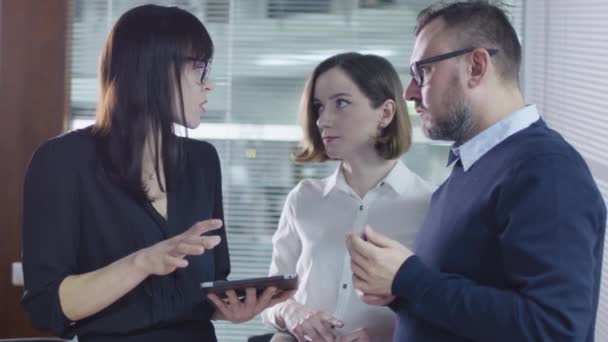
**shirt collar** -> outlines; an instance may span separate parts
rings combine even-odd
[[[411,172],[403,162],[400,159],[382,182],[388,185],[396,192],[400,194],[405,192],[408,187],[408,182],[411,178]]]
[[[449,165],[460,158],[464,171],[468,171],[481,157],[494,147],[512,135],[528,127],[533,123],[539,120],[540,118],[536,105],[530,105],[514,112],[478,134],[460,146],[452,145],[449,152],[448,161]]]
[[[411,172],[400,159],[398,160],[395,165],[383,180],[379,184],[380,186],[387,185],[391,187],[396,193],[404,193],[408,186],[407,181]],[[345,192],[349,193],[353,191],[346,181],[340,164],[331,176],[327,177],[323,191],[323,197],[326,197],[332,189],[336,188]]]
[[[343,181],[345,184],[344,178],[341,171],[341,164],[339,164],[335,171],[334,170],[333,174],[326,178],[325,185],[323,191],[323,197],[326,197],[333,188],[338,186],[338,182],[342,183]]]

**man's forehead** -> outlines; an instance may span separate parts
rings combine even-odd
[[[436,18],[430,22],[421,30],[417,36],[411,58],[411,63],[449,50],[449,44],[453,35],[451,34],[446,26],[445,21],[441,18]]]

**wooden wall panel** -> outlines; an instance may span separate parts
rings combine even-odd
[[[21,208],[23,177],[27,165],[35,148],[50,137],[60,134],[65,129],[68,95],[67,76],[68,0],[0,0],[0,222],[0,338],[8,338],[41,335],[32,328],[20,306],[21,288],[11,285],[11,263],[20,260],[21,247]]]

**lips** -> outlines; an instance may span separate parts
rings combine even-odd
[[[322,139],[325,144],[328,144],[336,140],[337,139],[339,138],[335,136],[326,136],[322,137]]]
[[[428,117],[428,112],[424,109],[420,108],[416,108],[416,112],[419,117],[424,120],[424,119]]]

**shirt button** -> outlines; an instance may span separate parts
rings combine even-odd
[[[362,211],[363,209],[363,205],[360,205],[359,210]]]
[[[345,282],[342,286],[343,289],[347,289],[347,285]]]
[[[383,186],[384,184],[384,182],[382,182],[381,181],[380,186]]]

